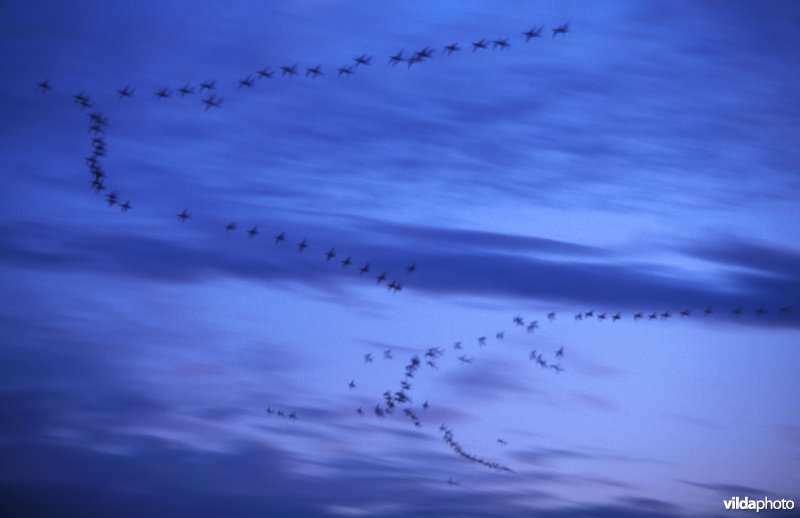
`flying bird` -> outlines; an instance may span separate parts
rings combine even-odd
[[[685,309],[680,312],[681,316],[686,317],[690,316],[691,312],[688,308],[686,309]]]
[[[257,72],[259,78],[272,78],[273,74],[273,72],[267,68],[263,68]]]
[[[352,263],[351,257],[349,255],[347,258],[341,261],[342,267],[345,268],[349,267]]]
[[[504,440],[500,438],[498,438],[497,441],[499,444],[506,445],[508,444],[507,441]]]
[[[182,212],[177,215],[178,218],[181,223],[183,223],[187,220],[190,219],[190,215],[186,209],[185,208]]]
[[[297,64],[289,66],[287,66],[289,65],[281,66],[282,73],[282,77],[289,75],[290,77],[296,75],[297,73]]]
[[[556,312],[551,312],[549,313],[548,313],[547,317],[550,322],[554,321],[556,318]]]
[[[351,380],[348,385],[349,389],[351,390],[356,388],[356,384],[354,380]]]
[[[460,51],[461,49],[457,43],[451,43],[453,44],[446,45],[444,48],[447,55],[449,56],[456,52]]]
[[[336,256],[334,249],[335,248],[331,248],[325,255],[326,259],[326,262],[328,262]]]
[[[560,358],[564,356],[564,347],[562,346],[556,351],[555,356]]]
[[[226,233],[227,233],[236,229],[236,224],[237,223],[231,222],[224,226]]]
[[[366,273],[369,273],[369,263],[366,263],[363,267],[359,269],[359,275],[362,275]]]
[[[325,74],[321,71],[321,65],[318,65],[315,67],[306,68],[306,77],[310,76],[313,78],[312,79],[320,76]]]
[[[559,34],[566,35],[569,31],[569,25],[570,24],[566,23],[552,30],[553,33],[553,37],[555,37]]]
[[[205,112],[212,108],[218,108],[221,106],[222,100],[221,98],[217,98],[214,94],[202,100],[205,106]]]
[[[340,67],[336,70],[338,71],[338,76],[340,77],[343,75],[348,76],[353,74],[353,67],[351,66],[342,66],[344,67]]]
[[[248,76],[238,81],[239,86],[239,90],[240,89],[244,87],[252,87],[254,84],[254,80],[252,76],[248,75]]]
[[[531,39],[540,37],[543,27],[539,26],[540,27],[534,27],[527,31],[522,33],[524,35],[526,39],[526,43],[530,41]]]
[[[184,85],[178,89],[179,95],[180,93],[181,98],[185,97],[186,95],[190,95],[194,94],[194,89],[192,86],[188,85]]]
[[[133,96],[134,90],[132,89],[128,86],[127,86],[122,89],[118,89],[117,91],[118,95],[118,99],[121,100],[124,98],[129,98]]]
[[[385,281],[387,277],[386,272],[382,273],[376,277],[378,284]]]
[[[416,264],[412,262],[407,268],[407,273],[412,273],[416,271]]]
[[[216,80],[212,80],[214,81],[207,81],[200,83],[199,87],[200,91],[207,90],[207,91],[214,90],[216,86]]]
[[[510,48],[510,44],[507,42],[508,38],[500,38],[502,39],[497,39],[492,42],[493,44],[493,49],[498,48],[502,50],[506,50]]]
[[[285,232],[281,232],[281,233],[275,236],[275,244],[279,244],[286,239],[285,234]]]
[[[364,65],[366,66],[371,64],[371,62],[372,56],[369,56],[365,54],[361,55],[353,58],[356,64],[356,67],[360,65]]]
[[[297,244],[298,249],[301,254],[308,246],[306,239],[304,238],[301,242]]]
[[[482,39],[477,42],[472,42],[472,52],[474,52],[480,49],[487,49],[488,43],[485,39]]]
[[[369,363],[373,362],[373,358],[372,353],[368,353],[364,355],[364,359],[365,363]]]
[[[45,80],[37,83],[37,89],[42,92],[44,93],[52,89],[52,88],[49,83],[48,79]]]
[[[522,316],[515,316],[513,320],[514,323],[519,326],[524,326],[524,321]]]
[[[704,310],[704,315],[707,316],[712,314],[713,312],[711,305]]]
[[[616,321],[621,320],[621,314],[622,313],[618,312],[612,316],[612,321]]]
[[[155,92],[155,96],[159,98],[168,98],[172,95],[168,88],[163,88]]]
[[[390,66],[395,66],[400,63],[406,60],[403,56],[403,50],[401,50],[401,51],[394,55],[390,56],[389,61]]]
[[[123,213],[125,213],[132,208],[132,206],[129,201],[123,202],[125,203],[120,204],[120,208]]]
[[[249,239],[250,238],[254,238],[258,235],[258,231],[256,226],[253,226],[252,228],[247,231]]]

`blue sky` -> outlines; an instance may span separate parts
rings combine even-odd
[[[638,516],[717,515],[731,496],[800,498],[800,419],[797,411],[800,310],[800,151],[797,147],[800,7],[794,2],[410,2],[164,3],[146,2],[6,2],[0,8],[2,69],[0,151],[5,188],[0,193],[0,399],[0,505],[28,516],[75,515],[516,516]],[[103,194],[93,193],[85,157],[92,153],[91,112],[106,116]],[[373,413],[385,390],[399,391],[401,379],[411,382],[410,401],[381,419]],[[466,453],[513,469],[503,473],[460,457],[442,438],[445,423]],[[405,58],[428,46],[436,52],[421,64],[389,66],[389,56],[402,50]],[[442,356],[406,379],[404,366],[434,346]],[[221,107],[204,111],[198,84],[214,79]],[[470,51],[472,41],[508,38],[511,48]],[[276,73],[242,89],[237,82],[266,67]],[[111,190],[133,205],[126,214],[104,200]],[[396,294],[375,279],[383,271],[404,288]],[[529,359],[532,351],[565,371],[542,368]],[[82,111],[72,100],[83,91],[94,106]],[[542,37],[526,42],[522,32],[543,25]],[[282,78],[280,66],[296,64],[299,75]],[[552,29],[568,21],[570,32],[553,38]],[[267,408],[297,415],[296,421],[265,412]],[[117,90],[129,85],[135,94],[120,101]],[[360,54],[372,55],[371,65],[353,65]],[[319,64],[324,75],[313,79],[304,72]],[[443,46],[455,42],[462,50],[447,57]],[[422,425],[416,428],[401,409],[412,410]],[[53,89],[42,94],[35,85],[47,78]],[[336,76],[342,66],[355,66],[351,77]],[[175,216],[185,209],[192,215],[184,224]],[[196,92],[180,98],[183,84]]]

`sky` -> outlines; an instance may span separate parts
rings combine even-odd
[[[800,4],[793,2],[414,1],[142,2],[11,1],[0,4],[0,108],[0,171],[0,507],[4,516],[720,516],[729,497],[800,499],[800,245],[797,129],[800,125]],[[93,190],[90,160],[103,171],[101,192]],[[542,35],[527,41],[523,33],[538,26]]]

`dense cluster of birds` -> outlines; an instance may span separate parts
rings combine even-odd
[[[278,77],[289,79],[301,75],[310,79],[316,79],[326,75],[321,64],[303,67],[296,63],[282,65],[276,68],[268,66],[247,74],[233,83],[239,91],[254,88],[259,81],[272,79]],[[217,80],[206,80],[195,84],[186,83],[179,87],[161,87],[152,92],[152,99],[163,100],[177,97],[182,98],[199,97],[205,110],[222,107],[223,99],[217,92],[218,88]],[[443,55],[448,57],[461,52],[466,48],[470,48],[472,53],[488,50],[506,51],[512,47],[508,36],[492,39],[482,38],[471,42],[464,47],[458,42],[442,45],[439,50]],[[424,63],[434,58],[437,49],[427,46],[419,50],[407,53],[404,49],[387,57],[386,62],[391,68],[405,63],[407,68]],[[372,65],[374,55],[360,54],[351,58],[348,63],[330,69],[335,69],[335,78],[347,78],[356,74],[358,70]],[[521,33],[525,43],[541,37],[544,26],[535,26]],[[134,97],[137,91],[134,87],[128,85],[115,91],[120,101]],[[551,29],[553,37],[566,36],[570,31],[568,22]],[[48,79],[37,83],[38,89],[44,93],[53,88]],[[87,108],[92,106],[91,102],[85,94],[81,94],[85,98],[81,105]]]

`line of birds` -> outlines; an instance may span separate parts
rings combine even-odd
[[[105,137],[106,130],[109,126],[108,118],[100,112],[93,111],[88,114],[89,120],[89,131],[92,149],[89,155],[85,159],[91,177],[90,182],[92,189],[97,193],[102,193],[106,188],[105,181],[107,175],[101,163],[101,158],[106,156],[107,148]],[[109,207],[118,206],[124,214],[134,207],[129,200],[122,202],[118,191],[114,190],[106,193],[105,198]],[[375,277],[378,284],[386,283],[387,288],[394,293],[403,290],[403,282],[399,279],[388,280],[388,272],[384,271]],[[327,264],[337,258],[336,248],[332,247],[323,255]],[[371,262],[366,262],[357,270],[360,277],[371,273]],[[176,215],[179,222],[184,223],[190,219],[192,215],[185,209]],[[222,227],[227,235],[237,230],[238,226],[236,222],[229,222]],[[298,250],[301,254],[310,247],[308,240],[304,238],[296,244]],[[261,233],[255,225],[245,231],[249,239],[254,239]],[[283,231],[274,236],[274,244],[278,245],[287,240],[287,232]],[[342,267],[346,269],[354,264],[353,257],[349,255],[339,261]],[[416,262],[411,262],[405,269],[406,275],[414,273],[417,268]],[[77,97],[75,103],[82,106],[85,99]]]
[[[460,444],[455,439],[452,430],[444,424],[439,427],[440,432],[442,432],[444,442],[449,446],[460,456],[466,460],[480,464],[494,470],[512,473],[514,473],[514,471],[508,467],[497,462],[492,461],[488,461],[475,455],[466,452]]]
[[[167,99],[172,97],[174,92],[181,98],[196,94],[200,95],[205,110],[222,107],[223,98],[217,95],[217,80],[206,80],[195,85],[188,83],[175,89],[164,87],[156,90],[152,96],[157,99]],[[426,47],[406,55],[404,49],[388,57],[387,64],[393,67],[403,63],[409,68],[415,64],[422,63],[433,58],[437,49]],[[373,55],[362,54],[352,57],[351,64],[335,67],[338,78],[353,76],[358,68],[372,65]],[[265,67],[238,80],[236,84],[239,90],[254,87],[258,80],[272,79],[279,70]],[[482,39],[470,42],[472,53],[490,48],[502,51],[510,49],[509,37],[490,40]],[[301,71],[298,64],[279,66],[280,77],[289,78],[300,75]],[[535,26],[521,33],[526,43],[542,36],[543,26]],[[325,75],[321,64],[311,67],[305,67],[304,77],[315,79]],[[120,101],[134,97],[136,89],[128,85],[115,91]],[[441,52],[447,57],[463,50],[458,42],[442,45]],[[81,92],[75,96],[77,102],[84,108],[91,108],[93,104],[87,94]],[[552,29],[552,38],[569,33],[569,24],[566,23]],[[48,92],[53,89],[49,79],[37,82],[37,89],[42,92]]]
[[[280,409],[275,410],[270,405],[266,410],[267,414],[271,416],[273,415],[279,417],[284,417],[290,420],[296,420],[297,416],[295,412],[291,412],[287,414],[284,410]]]

